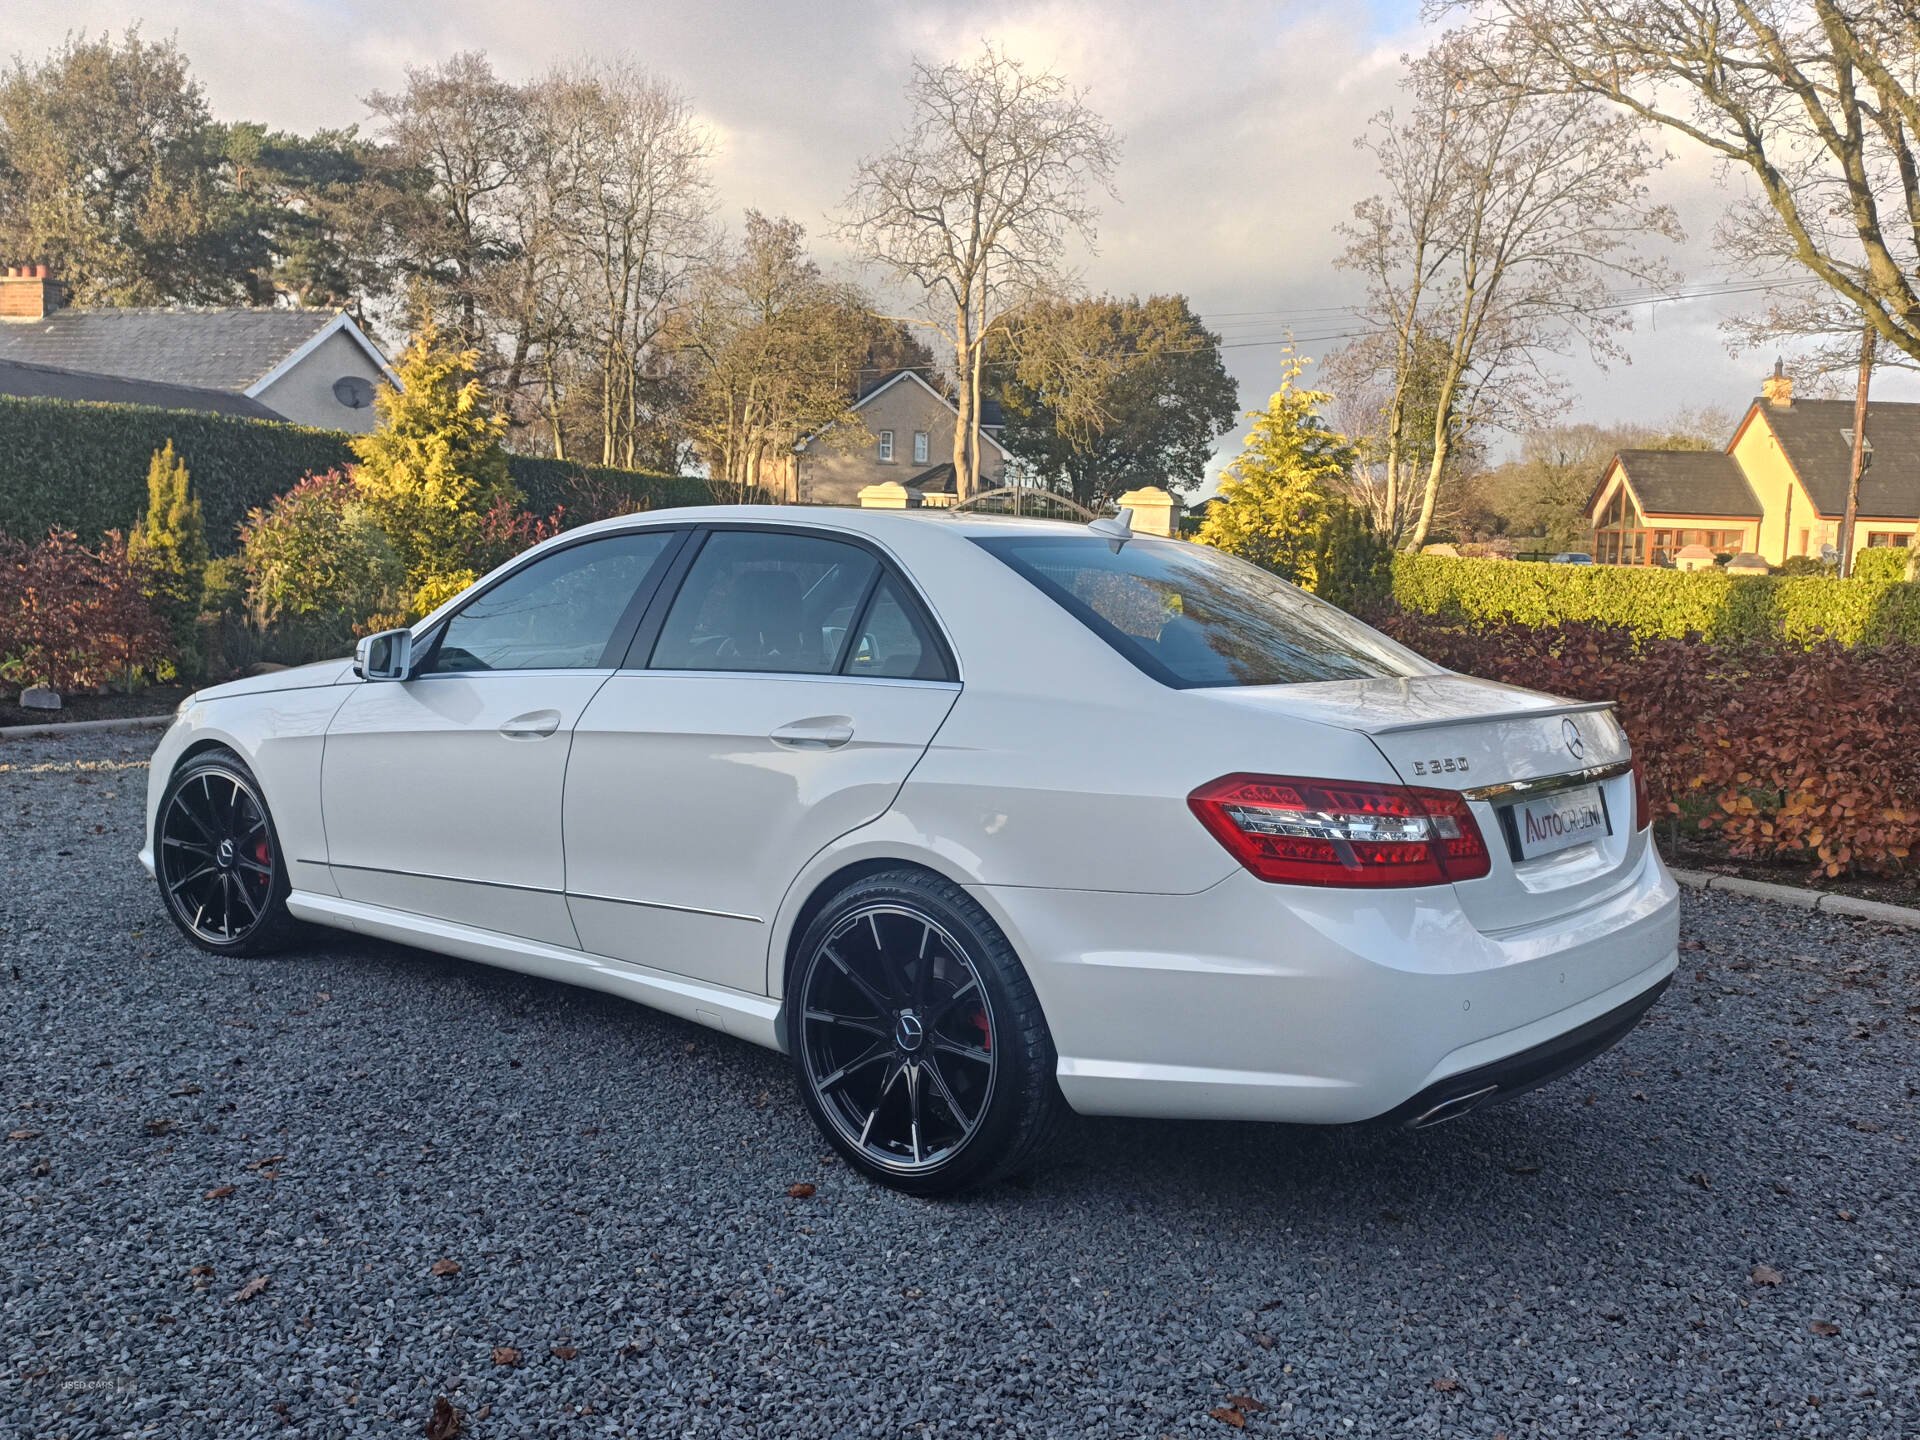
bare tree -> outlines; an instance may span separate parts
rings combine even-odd
[[[891,149],[861,162],[842,210],[839,231],[860,256],[919,293],[921,319],[952,344],[959,405],[953,452],[957,490],[964,499],[977,487],[982,362],[986,340],[1011,309],[1040,293],[1065,288],[1064,251],[1071,235],[1092,242],[1097,210],[1088,197],[1094,188],[1108,188],[1119,145],[1113,131],[1066,80],[1051,71],[1033,72],[989,43],[970,65],[914,61],[908,92],[913,118]]]
[[[1869,323],[1890,352],[1879,363],[1920,366],[1920,6],[1909,0],[1449,0],[1435,9],[1463,11],[1473,17],[1485,82],[1528,94],[1571,96],[1608,102],[1635,120],[1686,137],[1754,179],[1757,195],[1734,206],[1716,238],[1741,263],[1780,275],[1798,274],[1819,282],[1817,293],[1781,301],[1734,332],[1739,339],[1812,338],[1816,364],[1834,372],[1857,364],[1861,323]]]
[[[863,442],[867,431],[852,407],[860,369],[880,324],[871,317],[867,298],[847,286],[830,283],[804,251],[805,229],[791,220],[748,212],[742,241],[699,281],[683,322],[676,330],[677,352],[692,368],[686,421],[717,496],[740,504],[767,498],[769,460],[786,459],[799,438],[830,427],[847,445]]]
[[[372,93],[364,102],[384,124],[383,177],[403,198],[388,207],[402,267],[416,282],[415,318],[449,318],[466,344],[487,349],[482,318],[482,290],[511,242],[504,226],[505,196],[524,160],[523,93],[497,77],[484,53],[466,52],[434,66],[407,69],[407,87],[397,94]]]
[[[1379,163],[1386,190],[1358,207],[1342,264],[1366,275],[1375,353],[1397,399],[1389,404],[1388,434],[1396,453],[1394,485],[1408,444],[1402,435],[1408,378],[1423,363],[1437,366],[1420,509],[1406,538],[1415,549],[1425,542],[1452,453],[1462,436],[1481,426],[1511,427],[1537,419],[1559,404],[1559,387],[1544,363],[1579,339],[1598,361],[1621,356],[1617,335],[1631,324],[1625,311],[1606,303],[1609,282],[1670,283],[1670,270],[1639,248],[1645,236],[1680,236],[1672,211],[1649,200],[1644,179],[1661,160],[1630,119],[1609,115],[1599,102],[1571,103],[1473,83],[1480,57],[1447,40],[1409,64],[1407,114],[1382,114],[1364,143]],[[1432,363],[1421,353],[1428,338],[1436,349]]]
[[[576,366],[595,403],[599,463],[632,467],[645,444],[643,433],[658,417],[649,413],[648,396],[667,358],[658,343],[710,248],[710,144],[681,93],[627,62],[612,61],[557,70],[545,80],[546,141],[562,147],[551,162],[567,184],[554,201],[554,221],[569,243],[566,272],[556,279],[577,314]]]

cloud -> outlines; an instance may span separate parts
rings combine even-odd
[[[801,220],[829,259],[837,257],[826,223],[859,157],[885,145],[906,114],[905,86],[912,57],[965,58],[988,36],[1029,62],[1053,65],[1080,85],[1125,138],[1123,161],[1083,277],[1094,290],[1183,292],[1227,334],[1244,406],[1259,407],[1278,381],[1283,330],[1357,299],[1354,279],[1335,269],[1336,226],[1372,187],[1371,171],[1351,141],[1394,95],[1401,55],[1424,38],[1413,0],[1362,7],[1336,0],[1224,0],[1203,5],[1147,0],[994,0],[932,7],[829,0],[802,6],[764,0],[693,6],[654,0],[492,0],[436,5],[350,0],[260,0],[244,5],[206,5],[203,0],[94,1],[71,6],[15,6],[7,37],[31,61],[72,29],[117,31],[142,15],[147,36],[176,33],[219,114],[300,130],[365,121],[364,95],[404,85],[404,68],[483,48],[504,75],[527,78],[557,62],[622,51],[685,90],[716,136],[716,195],[730,224],[749,206]],[[1772,356],[1727,357],[1716,322],[1730,302],[1695,302],[1636,317],[1631,366],[1604,373],[1581,358],[1566,362],[1579,420],[1658,419],[1685,405],[1736,407],[1752,394]],[[1694,278],[1724,273],[1709,234],[1729,196],[1704,155],[1679,153],[1658,188],[1679,207],[1693,238],[1680,260]]]

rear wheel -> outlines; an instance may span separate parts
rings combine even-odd
[[[177,770],[162,799],[155,827],[155,871],[168,913],[187,939],[212,954],[262,954],[284,945],[296,925],[284,906],[289,886],[277,835],[256,779],[238,757],[223,751],[196,756]]]
[[[1065,1109],[1054,1078],[1055,1052],[1031,986],[1005,938],[963,888],[923,872],[902,869],[860,879],[830,901],[809,926],[798,947],[788,989],[790,1040],[803,1098],[818,1126],[844,1157],[864,1175],[911,1193],[941,1195],[1032,1167],[1044,1159]]]

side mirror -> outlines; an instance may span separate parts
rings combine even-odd
[[[394,680],[403,681],[411,677],[413,661],[411,630],[395,629],[364,637],[357,644],[355,652],[355,671],[361,678],[371,681]]]

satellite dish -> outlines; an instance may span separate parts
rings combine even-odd
[[[363,377],[350,375],[341,377],[334,382],[332,389],[337,401],[345,407],[356,410],[367,408],[374,403],[374,388],[371,382]]]

